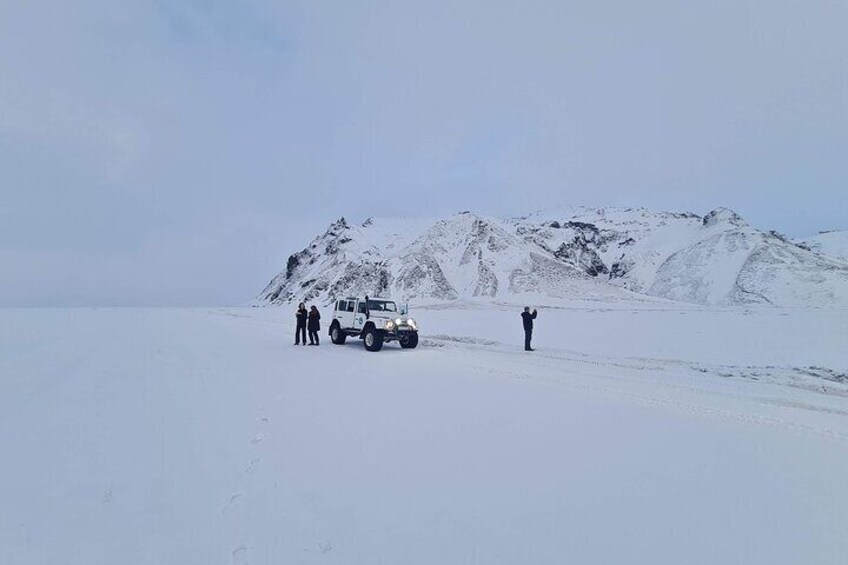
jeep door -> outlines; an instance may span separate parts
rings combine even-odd
[[[342,328],[349,328],[353,327],[354,317],[354,300],[337,300],[334,316]]]
[[[364,300],[356,300],[356,310],[354,316],[353,328],[360,330],[363,328],[366,322],[366,304]]]

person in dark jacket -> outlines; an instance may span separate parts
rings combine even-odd
[[[535,320],[537,316],[537,311],[534,309],[531,314],[529,307],[525,307],[521,315],[523,320],[523,325],[525,336],[525,351],[534,351],[531,347],[531,342],[534,323],[533,320]]]
[[[316,306],[312,304],[308,317],[308,328],[310,345],[320,346],[319,340],[320,322],[320,314]]]
[[[304,303],[300,303],[296,312],[295,345],[301,345],[302,340],[302,345],[306,345],[306,330],[308,313]]]

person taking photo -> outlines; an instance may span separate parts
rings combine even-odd
[[[535,351],[531,346],[532,334],[533,333],[534,321],[537,317],[537,313],[536,309],[533,309],[532,314],[528,305],[521,314],[525,336],[525,351]]]

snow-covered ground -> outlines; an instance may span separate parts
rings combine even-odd
[[[0,563],[28,564],[403,563],[648,563],[843,564],[848,544],[848,311],[835,309],[712,308],[655,303],[612,304],[573,301],[540,307],[534,353],[523,353],[517,305],[470,303],[414,308],[423,328],[421,347],[410,352],[390,343],[379,353],[366,353],[356,339],[335,347],[325,337],[320,348],[293,346],[289,309],[0,309]]]

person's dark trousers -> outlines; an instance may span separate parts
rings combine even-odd
[[[303,326],[297,326],[295,336],[296,342],[295,340],[295,345],[300,345],[302,340],[303,345],[306,345],[306,329],[305,325]]]
[[[531,350],[532,329],[525,329],[525,350],[527,351]]]
[[[310,344],[319,345],[319,336],[317,331],[309,331],[309,338]]]

